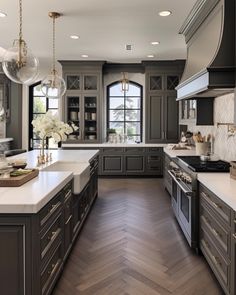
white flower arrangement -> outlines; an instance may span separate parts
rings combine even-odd
[[[47,111],[44,115],[39,116],[34,120],[32,122],[33,127],[34,127],[33,131],[42,139],[47,136],[50,137],[50,136],[56,141],[54,142],[64,141],[67,139],[67,135],[71,134],[72,133],[79,128],[72,123],[71,125],[70,125],[60,120],[59,119],[57,115],[53,115],[51,111]]]

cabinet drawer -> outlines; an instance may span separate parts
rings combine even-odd
[[[143,154],[145,152],[145,148],[140,147],[136,146],[134,147],[132,147],[124,148],[124,150],[126,154]]]
[[[42,295],[46,295],[50,294],[56,280],[60,272],[62,267],[63,253],[63,248],[61,243],[60,243],[55,250],[51,258],[41,274],[40,282],[41,284],[41,293]]]
[[[156,153],[161,154],[163,150],[163,148],[161,147],[148,147],[150,148],[146,148],[146,151],[149,153]]]
[[[39,216],[39,224],[40,230],[43,226],[44,227],[48,220],[57,214],[57,213],[62,207],[62,203],[63,191],[62,191],[54,198],[40,211]]]
[[[62,225],[63,220],[62,219],[62,214],[60,213],[51,225],[45,232],[46,233],[41,234],[40,241],[40,248],[41,258],[42,260],[55,243],[57,239],[60,235],[61,238],[62,230],[63,226]]]
[[[72,198],[70,194],[70,198],[69,196],[65,201],[64,208],[64,218],[66,222],[71,214],[72,210]]]
[[[200,235],[200,246],[203,253],[208,262],[219,281],[223,289],[228,293],[229,288],[230,284],[230,264],[227,260],[223,258],[214,245],[213,241],[212,241],[207,233],[202,229],[201,228]]]
[[[101,148],[102,153],[107,154],[119,153],[123,153],[124,152],[124,148],[118,147],[107,147],[105,148]]]
[[[220,250],[223,255],[227,257],[230,257],[230,247],[231,249],[230,242],[230,230],[225,230],[210,213],[204,206],[200,206],[200,225],[211,237],[215,242],[216,247]]]
[[[219,216],[222,220],[223,221],[230,225],[231,219],[231,210],[229,206],[228,206],[215,195],[210,191],[206,188],[204,186],[200,185],[200,198],[201,198],[206,201],[207,205],[210,207],[214,214],[216,214],[216,219]]]
[[[71,181],[67,184],[66,185],[63,189],[64,194],[65,198],[66,199],[72,192],[72,182]]]

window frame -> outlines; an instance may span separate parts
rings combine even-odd
[[[46,114],[44,113],[35,113],[33,112],[34,104],[34,97],[45,97],[46,101],[46,112],[49,110],[58,110],[59,113],[60,109],[60,104],[58,101],[58,108],[49,108],[49,98],[45,96],[41,95],[43,96],[36,95],[38,96],[34,96],[34,88],[39,85],[41,84],[41,82],[37,82],[29,86],[29,127],[28,129],[29,133],[28,138],[29,136],[28,146],[28,150],[38,150],[38,148],[33,148],[32,140],[33,141],[34,141],[33,132],[33,126],[31,123],[33,119],[34,114]],[[49,140],[48,136],[46,139],[46,148],[44,149],[57,149],[55,148],[48,148]]]
[[[124,99],[124,105],[125,103],[125,98],[128,97],[140,97],[140,108],[136,109],[128,109],[124,108],[124,112],[126,110],[139,110],[140,112],[140,121],[129,121],[125,120],[125,115],[124,117],[124,121],[118,121],[124,123],[124,129],[125,127],[125,123],[131,123],[140,122],[140,134],[135,136],[140,136],[140,142],[143,142],[143,87],[142,85],[138,83],[133,81],[129,81],[129,84],[137,86],[140,90],[140,96],[125,96],[126,92],[123,93],[123,95],[117,96],[111,96],[114,97],[123,97]],[[106,112],[107,110],[106,116],[107,114],[106,123],[106,129],[107,131],[110,127],[109,126],[110,120],[110,110],[114,110],[112,109],[110,109],[110,88],[115,85],[120,85],[120,89],[121,87],[121,83],[120,81],[116,81],[108,85],[107,86],[107,99]]]

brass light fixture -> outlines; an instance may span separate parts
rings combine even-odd
[[[50,74],[46,77],[44,79],[41,83],[41,88],[42,92],[46,97],[51,98],[59,98],[64,95],[64,94],[66,90],[66,84],[63,78],[59,76],[56,70],[55,63],[56,63],[55,58],[55,20],[61,16],[61,14],[56,12],[49,12],[49,17],[52,18],[53,22],[53,33],[52,54],[52,60],[53,58],[52,66],[52,70]]]
[[[15,39],[13,43],[13,47],[9,48],[4,55],[2,63],[3,70],[7,77],[14,82],[22,84],[28,84],[33,82],[37,76],[38,72],[38,59],[33,56],[31,52],[23,38],[22,29],[22,0],[19,0],[19,39]]]
[[[121,83],[121,89],[123,92],[127,92],[129,89],[129,81],[127,77],[127,73],[123,72],[122,73],[122,80],[120,81]]]

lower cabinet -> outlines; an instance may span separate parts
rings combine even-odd
[[[235,268],[236,264],[235,255],[236,252],[234,235],[236,230],[234,222],[236,216],[233,210],[213,193],[204,186],[200,184],[199,190],[200,198],[200,206],[199,210],[200,214],[200,248],[208,263],[220,284],[225,294],[235,294]],[[231,216],[235,216],[232,219]]]
[[[162,176],[162,159],[163,149],[160,147],[147,148],[141,147],[114,148],[111,147],[107,148],[100,148],[99,169],[99,176],[125,176],[127,175],[132,176]]]
[[[12,295],[47,295],[51,294],[53,288],[60,275],[66,260],[82,226],[97,195],[97,181],[98,159],[95,159],[93,163],[90,163],[91,171],[90,170],[91,177],[89,182],[80,194],[76,195],[72,195],[72,182],[70,182],[43,208],[36,214],[0,214],[0,276],[1,294]]]
[[[164,185],[166,189],[169,193],[170,194],[171,194],[172,186],[172,179],[168,172],[170,163],[171,162],[171,158],[166,154],[165,153],[164,158],[163,172],[164,180]]]

